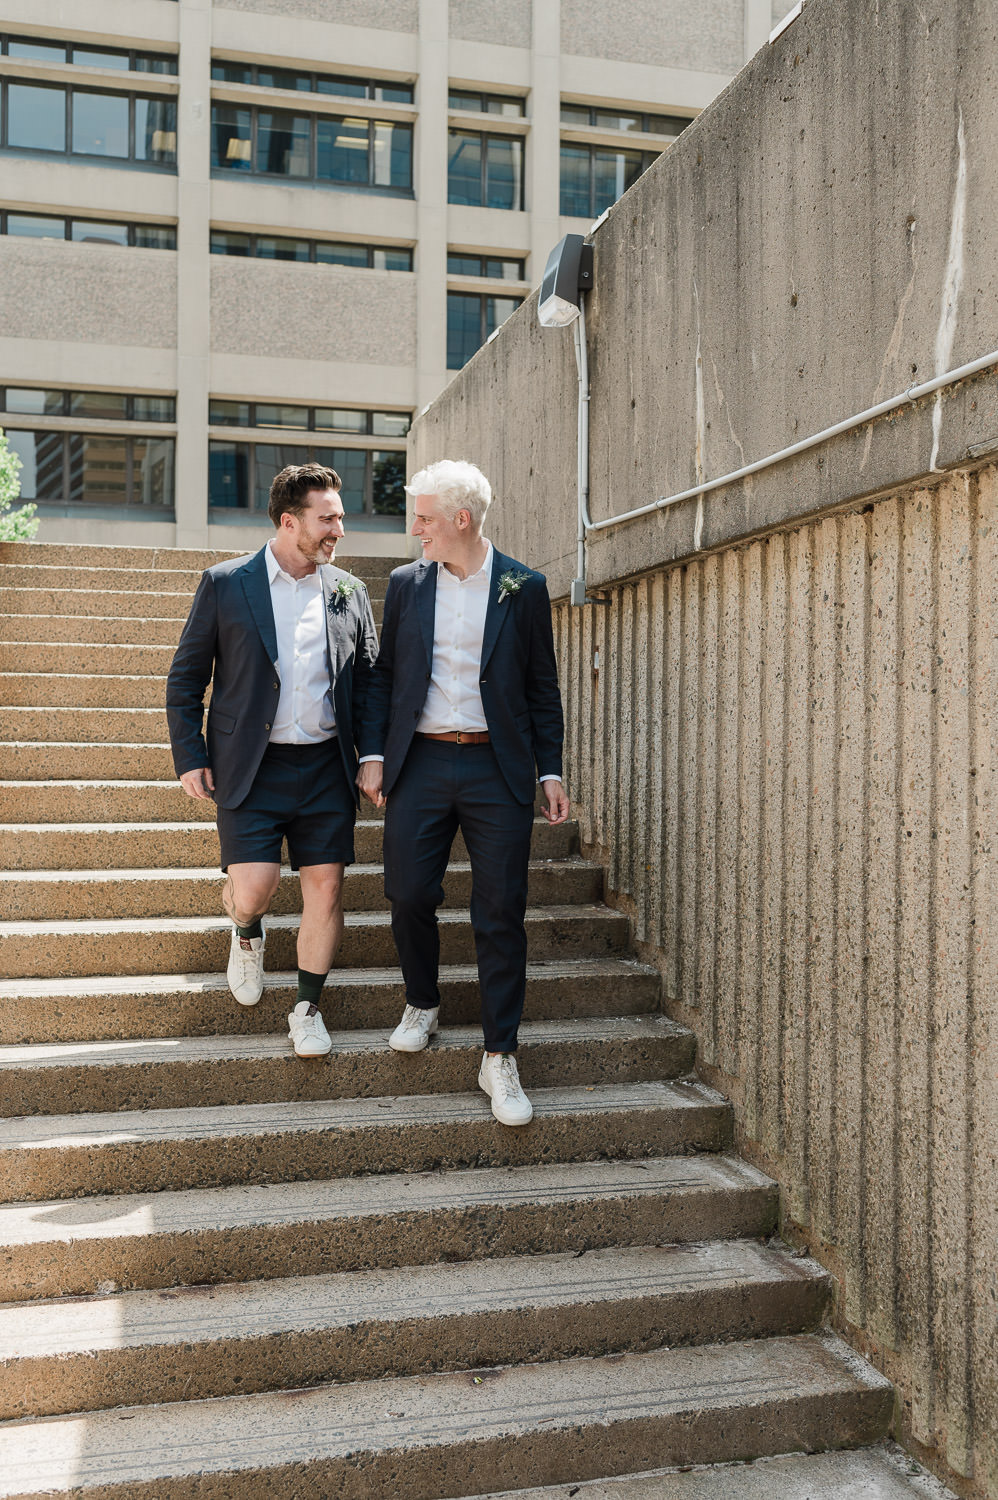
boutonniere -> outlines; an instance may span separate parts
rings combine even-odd
[[[499,604],[503,603],[507,597],[514,596],[520,592],[523,584],[531,575],[526,572],[514,573],[510,571],[501,575],[499,581]]]
[[[328,608],[331,613],[343,609],[359,586],[359,580],[349,577],[337,580],[328,603]]]

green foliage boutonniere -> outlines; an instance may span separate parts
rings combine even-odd
[[[359,580],[350,577],[338,579],[329,600],[328,608],[330,612],[337,612],[343,609],[359,586]]]
[[[507,597],[514,596],[519,593],[524,582],[530,577],[530,573],[522,572],[514,573],[510,571],[501,575],[499,581],[499,604],[503,603]]]

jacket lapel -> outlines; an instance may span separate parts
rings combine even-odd
[[[437,571],[437,563],[422,562],[417,569],[415,577],[415,599],[417,615],[426,656],[427,668],[432,669]]]
[[[513,560],[493,549],[492,573],[483,636],[481,667],[483,671],[487,665],[507,617],[511,612],[512,605],[509,597],[501,605],[499,599],[499,580],[502,574],[513,568]]]
[[[269,657],[276,666],[278,658],[276,629],[264,548],[262,548],[240,572],[241,582],[251,611]]]

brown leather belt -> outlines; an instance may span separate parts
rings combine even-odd
[[[457,731],[442,733],[425,733],[416,731],[417,737],[433,741],[461,744],[480,745],[489,743],[489,733],[485,731]]]

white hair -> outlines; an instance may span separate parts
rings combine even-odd
[[[437,497],[441,510],[451,521],[461,509],[468,511],[475,526],[480,530],[492,498],[491,486],[483,473],[471,462],[445,459],[434,463],[417,472],[404,489],[413,496],[432,495]]]

